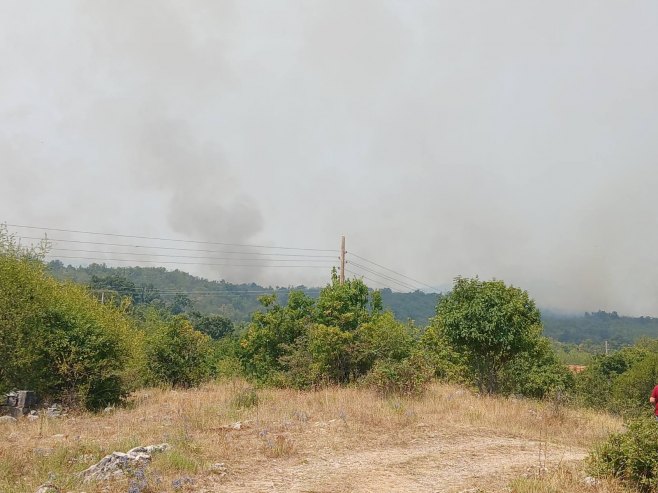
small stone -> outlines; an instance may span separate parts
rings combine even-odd
[[[35,493],[60,493],[61,490],[57,487],[49,483],[45,483],[47,484],[42,485],[37,489]]]
[[[225,463],[215,463],[210,466],[210,472],[216,474],[225,475],[227,472],[227,467]]]
[[[592,487],[597,485],[598,484],[598,480],[596,478],[589,476],[588,476],[583,479],[583,483],[587,485]]]
[[[9,416],[1,416],[0,419],[0,423],[14,423],[17,421],[16,418]]]

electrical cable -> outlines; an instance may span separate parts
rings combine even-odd
[[[360,264],[356,263],[352,261],[348,261],[349,264],[373,274],[388,280],[408,289],[415,291],[417,288],[414,286],[386,275],[373,270]]]
[[[55,260],[65,258],[65,259],[88,260],[107,262],[138,262],[163,264],[186,265],[224,266],[231,267],[256,267],[267,268],[271,267],[306,268],[326,268],[333,267],[333,264],[329,265],[272,265],[250,264],[213,263],[196,262],[164,261],[153,260],[135,259],[98,258],[96,257],[74,256],[66,256],[58,255],[56,256],[48,255]]]
[[[336,249],[324,249],[281,246],[273,246],[235,243],[211,241],[191,240],[169,238],[110,233],[105,233],[99,232],[58,228],[40,227],[27,225],[23,225],[4,223],[8,227],[47,231],[52,231],[103,236],[127,238],[142,239],[157,241],[164,241],[185,243],[202,244],[255,248],[276,249],[291,250],[308,251],[331,252],[336,252]]]
[[[255,261],[270,262],[274,261],[279,262],[299,262],[301,259],[281,259],[275,258],[271,259],[255,258],[218,257],[180,255],[141,253],[129,252],[106,251],[79,249],[55,248],[50,248],[49,251],[54,251],[75,252],[100,254],[115,255],[147,256],[152,257],[177,258],[205,259],[212,260],[223,260],[246,261]],[[303,258],[304,262],[328,262],[328,260],[320,259],[309,259]]]
[[[210,253],[233,254],[247,255],[278,256],[295,257],[308,258],[336,258],[336,255],[318,255],[300,254],[278,253],[266,253],[260,252],[238,251],[216,250],[197,249],[174,247],[168,247],[152,245],[136,245],[120,243],[98,242],[77,240],[48,238],[24,236],[20,239],[45,240],[49,243],[55,244],[60,242],[64,243],[87,244],[93,245],[112,246],[130,248],[140,248],[156,250],[189,251],[187,252]]]
[[[364,261],[386,270],[404,278],[408,279],[416,283],[431,289],[437,291],[437,288],[418,280],[389,268],[368,259],[364,257],[358,255],[350,251],[348,254],[358,258]]]

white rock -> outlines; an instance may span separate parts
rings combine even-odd
[[[51,484],[46,484],[42,485],[37,489],[35,493],[57,493],[61,492],[59,488]]]
[[[135,447],[126,453],[120,452],[114,452],[104,457],[101,461],[85,470],[81,474],[85,482],[93,480],[105,480],[113,478],[120,478],[124,476],[124,470],[129,470],[133,468],[144,466],[150,462],[152,453],[161,452],[171,449],[170,444],[164,443],[163,444],[140,447]]]
[[[595,486],[598,484],[598,480],[596,478],[589,476],[588,476],[584,478],[583,481],[587,486]]]
[[[1,416],[0,419],[0,423],[14,423],[17,421],[16,418],[15,418],[11,416]]]

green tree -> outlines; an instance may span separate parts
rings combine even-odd
[[[540,314],[527,292],[499,281],[481,281],[476,278],[471,279],[459,277],[455,282],[452,292],[442,298],[437,307],[437,318],[443,329],[448,342],[465,355],[481,393],[493,393],[499,391],[499,377],[502,369],[517,355],[532,348],[537,343],[541,330]]]
[[[162,383],[176,387],[189,387],[197,385],[207,379],[211,375],[213,350],[210,337],[194,329],[188,319],[183,316],[174,316],[170,321],[162,324],[148,335],[146,349],[147,365],[152,383]]]
[[[195,329],[211,337],[212,339],[217,340],[233,334],[234,330],[234,324],[229,318],[224,316],[215,314],[205,315],[198,312],[191,313],[189,318]]]
[[[58,282],[48,274],[42,261],[41,251],[23,248],[0,226],[0,353],[4,356],[0,369],[0,390],[11,388],[30,388],[46,399],[66,400],[70,404],[80,404],[93,409],[121,400],[139,382],[140,366],[143,362],[141,337],[129,319],[114,306],[99,304],[83,286]]]
[[[277,303],[276,295],[269,295],[260,297],[260,301],[265,310],[253,312],[252,320],[240,342],[241,346],[241,360],[247,373],[262,382],[272,381],[278,378],[277,374],[285,368],[280,359],[286,355],[299,337],[306,335],[307,328],[313,321],[313,314],[314,300],[299,291],[292,291],[289,296],[287,305],[283,306]]]
[[[360,324],[369,320],[371,315],[369,308],[370,293],[368,288],[361,279],[346,279],[342,285],[333,270],[331,283],[321,290],[317,302],[315,319],[318,323],[328,326],[334,326],[346,331],[354,331]],[[381,298],[378,294],[373,299],[372,307],[376,310],[381,312]]]

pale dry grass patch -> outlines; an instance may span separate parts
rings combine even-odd
[[[334,456],[361,453],[459,437],[461,441],[486,437],[514,437],[576,447],[587,447],[621,427],[619,420],[603,414],[568,408],[556,409],[549,404],[530,400],[481,397],[458,386],[433,384],[424,396],[417,398],[382,398],[369,390],[352,387],[329,387],[311,391],[284,389],[253,389],[243,380],[207,384],[197,389],[181,390],[148,389],[135,393],[127,407],[96,415],[87,413],[74,414],[60,419],[22,420],[15,424],[0,425],[0,492],[32,493],[50,477],[64,491],[94,493],[125,493],[134,478],[103,484],[81,484],[76,474],[113,451],[126,451],[132,447],[168,442],[173,450],[155,456],[145,473],[154,492],[185,491],[182,486],[199,491],[214,491],[226,483],[283,467],[295,468]],[[225,463],[228,471],[226,475],[212,474],[211,469],[214,463]],[[347,486],[337,482],[332,492]]]

